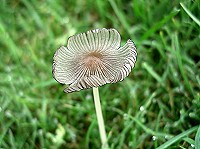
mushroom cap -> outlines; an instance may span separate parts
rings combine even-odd
[[[58,83],[70,85],[63,91],[68,93],[70,92],[77,91],[88,88],[101,86],[108,83],[115,83],[123,80],[127,76],[128,76],[135,64],[137,55],[136,48],[133,42],[129,39],[124,46],[120,47],[121,37],[117,30],[113,29],[107,29],[103,28],[87,31],[86,33],[82,33],[69,37],[66,47],[62,45],[55,53],[53,59],[53,66],[52,70],[53,76]]]

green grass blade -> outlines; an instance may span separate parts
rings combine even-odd
[[[200,149],[200,125],[199,127],[196,134],[195,139],[195,149]]]
[[[147,71],[151,76],[152,74],[152,77],[156,79],[163,87],[164,85],[164,83],[162,79],[154,70],[154,69],[145,62],[141,65],[147,70]]]
[[[122,10],[120,10],[116,3],[117,2],[113,0],[109,0],[110,3],[114,11],[119,19],[119,20],[127,32],[127,34],[128,32],[130,36],[131,35],[130,31],[130,27],[129,24],[126,19],[125,15]]]
[[[167,148],[171,145],[182,139],[184,137],[194,132],[198,129],[198,126],[194,126],[196,127],[193,127],[182,133],[172,138],[157,148],[158,149],[163,149]]]
[[[42,81],[39,83],[32,86],[34,88],[43,88],[53,85],[57,84],[58,83],[54,80],[52,80],[52,77],[50,80],[46,80]]]
[[[43,29],[44,28],[44,24],[39,14],[36,10],[31,2],[32,1],[23,0],[22,1],[27,8],[29,13],[30,13],[31,16],[34,20],[38,26],[39,27]]]
[[[129,131],[133,124],[134,120],[132,120],[126,127],[126,129],[125,127],[120,136],[119,145],[118,143],[118,148],[123,148],[124,141],[126,137],[127,132]]]
[[[189,10],[190,9],[187,9],[183,3],[180,3],[181,6],[184,10],[189,16],[192,20],[200,26],[200,20],[199,22],[198,18],[195,17]]]
[[[149,37],[153,34],[159,29],[172,18],[177,15],[180,10],[173,10],[170,14],[165,17],[160,21],[153,26],[152,28],[148,29],[146,33],[143,33],[145,34],[141,37],[140,42],[141,42]]]
[[[95,118],[91,123],[89,127],[86,135],[86,137],[85,141],[86,139],[85,143],[85,147],[88,148],[89,148],[90,138],[91,133],[92,135],[92,131],[95,125],[96,126],[97,125],[97,121]]]
[[[172,137],[172,135],[164,133],[156,132],[144,125],[139,119],[139,118],[134,117],[129,114],[128,114],[124,112],[119,109],[115,108],[112,109],[121,115],[127,115],[127,117],[128,117],[134,121],[138,126],[142,128],[145,132],[154,136],[161,137],[166,137],[164,136]]]
[[[134,120],[136,124],[142,128],[145,132],[152,135],[152,136],[161,137],[165,137],[166,136],[171,137],[171,135],[169,134],[158,132],[156,132],[146,126],[138,119],[129,115],[130,118]]]
[[[1,21],[0,24],[0,43],[2,43],[5,47],[6,45],[6,49],[2,49],[5,50],[6,50],[10,52],[10,54],[16,62],[20,63],[20,58],[22,54],[21,50],[19,49],[14,40],[10,35],[8,31],[7,32],[6,27]]]
[[[5,139],[3,138],[7,136],[6,135],[8,132],[10,127],[14,122],[14,120],[10,121],[9,124],[8,122],[6,126],[4,126],[4,130],[0,133],[0,145],[1,145],[3,141],[1,140]]]
[[[194,140],[188,137],[186,137],[182,139],[187,142],[192,146],[194,146],[195,142]]]
[[[175,34],[173,35],[173,39],[172,39],[175,52],[177,60],[178,65],[182,76],[183,77],[186,88],[189,90],[192,95],[194,95],[193,89],[188,79],[187,74],[185,71],[184,66],[182,61],[182,57],[179,44],[178,36],[179,35]]]

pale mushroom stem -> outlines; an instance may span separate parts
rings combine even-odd
[[[105,149],[103,148],[108,148],[106,133],[104,123],[104,121],[101,108],[100,99],[99,94],[98,87],[93,87],[93,93],[95,106],[96,112],[98,123],[100,135],[102,144],[102,148]]]

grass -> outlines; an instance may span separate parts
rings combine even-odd
[[[70,0],[66,1],[62,0],[56,1],[19,0],[13,1],[2,0],[0,7],[0,60],[0,148],[14,148],[18,149],[29,148],[66,148],[70,149],[81,148],[99,148],[101,144],[92,96],[92,89],[85,90],[69,94],[63,92],[64,87],[56,82],[52,77],[52,57],[57,48],[62,45],[66,45],[67,38],[74,34],[97,28],[115,28],[121,33],[123,45],[129,37],[135,42],[138,52],[137,63],[130,75],[122,82],[114,84],[108,84],[100,88],[100,93],[109,146],[114,149],[143,148],[147,149],[154,148],[194,148],[195,144],[199,146],[200,102],[200,31],[199,25],[200,19],[199,13],[200,7],[199,1],[172,1],[164,0],[160,1],[114,0],[103,1],[99,0],[94,1]]]

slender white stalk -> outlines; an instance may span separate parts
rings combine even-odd
[[[105,149],[103,148],[108,148],[107,140],[106,135],[105,127],[104,125],[104,121],[101,108],[100,99],[99,94],[98,87],[93,87],[93,93],[95,106],[96,112],[98,123],[100,135],[102,144],[102,148]]]

